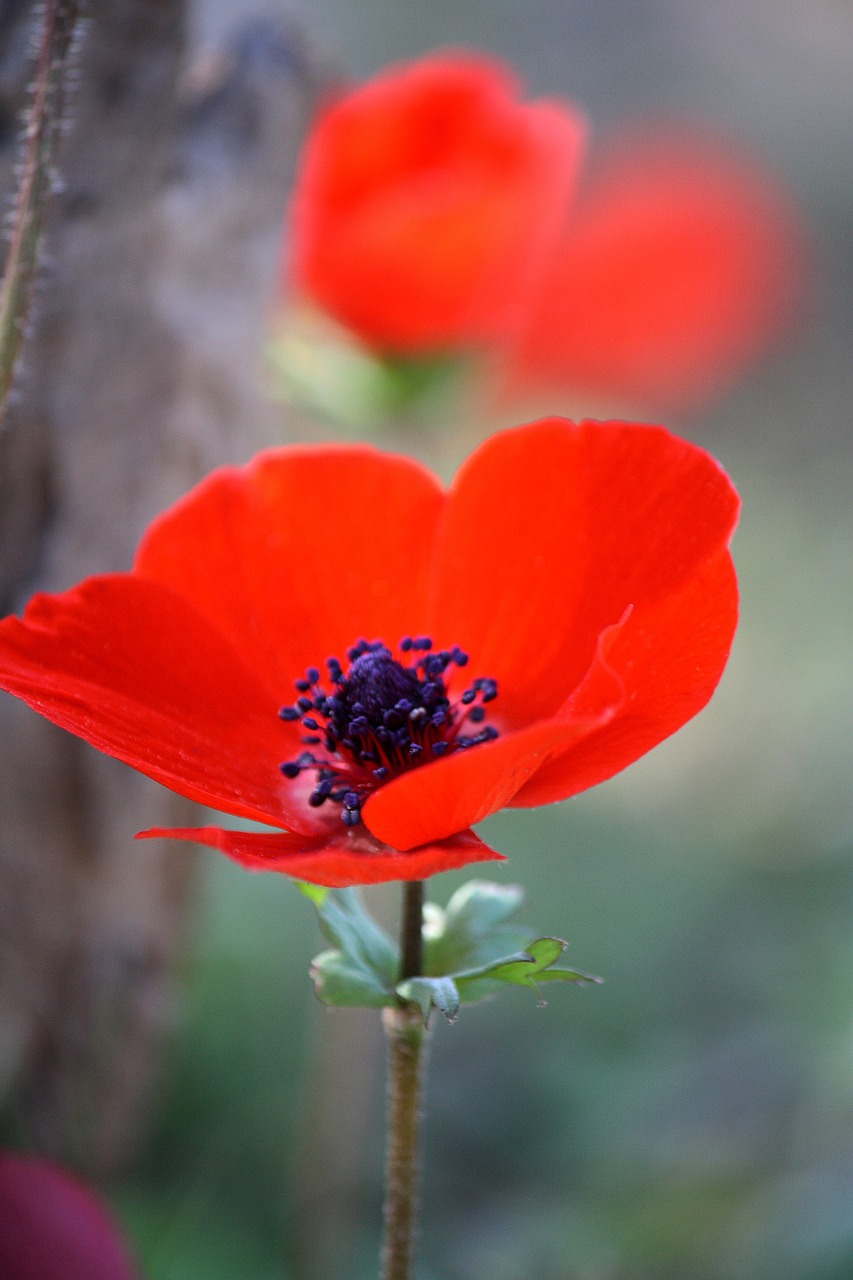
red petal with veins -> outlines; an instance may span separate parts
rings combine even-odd
[[[513,798],[511,805],[527,807],[565,799],[614,775],[678,729],[707,703],[721,676],[730,652],[738,616],[738,593],[734,567],[729,554],[723,550],[675,594],[639,605],[613,634],[605,655],[610,670],[624,682],[626,697],[620,711],[610,721],[548,762]],[[586,710],[587,694],[582,686],[572,710]]]
[[[707,453],[661,428],[619,423],[583,423],[578,427],[557,418],[500,433],[486,441],[465,464],[453,484],[438,536],[431,623],[442,644],[458,643],[470,653],[470,672],[495,677],[500,688],[492,719],[500,726],[515,727],[555,714],[588,670],[601,630],[615,623],[628,608],[674,593],[730,540],[740,503],[728,477]]]
[[[426,587],[436,525],[446,499],[437,478],[416,462],[361,446],[276,449],[260,454],[247,468],[220,468],[151,524],[138,550],[134,572],[169,586],[216,625],[283,703],[293,701],[293,681],[332,655],[344,661],[347,648],[359,638],[383,638],[394,646],[403,635],[424,628]]]
[[[341,822],[340,827],[313,842],[289,833],[244,832],[218,828],[174,829],[153,829],[140,833],[137,838],[166,837],[194,842],[213,847],[248,869],[280,872],[312,883],[333,887],[380,883],[396,880],[418,880],[474,862],[505,859],[503,855],[492,850],[471,830],[459,830],[447,839],[431,839],[420,847],[404,852],[388,847],[362,829],[350,833]]]
[[[64,595],[36,595],[21,620],[11,616],[0,622],[0,683],[51,721],[189,798],[230,813],[311,834],[318,828],[312,814],[281,776],[278,765],[298,748],[298,736],[278,719],[276,693],[265,687],[228,640],[168,589],[129,574],[88,579]]]
[[[463,826],[478,822],[508,804],[530,778],[555,755],[586,736],[614,715],[614,708],[608,706],[597,718],[550,719],[509,733],[491,742],[447,756],[440,761],[402,775],[372,794],[362,812],[363,822],[377,837],[408,849],[447,835]]]

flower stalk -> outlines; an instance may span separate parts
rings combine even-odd
[[[419,1153],[423,1087],[425,1078],[429,1030],[424,1024],[421,1010],[410,1002],[383,1010],[383,1021],[388,1047],[388,1103],[384,1232],[380,1280],[411,1280],[418,1215],[420,1162]],[[401,981],[420,975],[422,967],[422,925],[424,886],[422,880],[405,883],[401,940]]]
[[[404,882],[403,912],[401,938],[401,964],[400,981],[420,976],[422,972],[423,962],[423,925],[424,881],[419,880]]]
[[[40,244],[48,201],[54,184],[53,161],[63,121],[68,79],[69,56],[81,9],[78,0],[44,0],[32,97],[25,124],[20,182],[13,216],[11,237],[0,297],[0,424],[4,418],[26,329],[38,264]]]

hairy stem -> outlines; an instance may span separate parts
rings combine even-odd
[[[419,1142],[422,1112],[422,1096],[429,1034],[418,1006],[405,1003],[382,1011],[388,1049],[388,1102],[385,1204],[381,1280],[411,1280],[417,1224],[419,1180]],[[422,923],[424,892],[423,882],[405,883],[401,944],[401,980],[418,976],[422,968]]]
[[[404,893],[401,932],[401,964],[400,981],[419,976],[422,970],[423,960],[423,923],[424,881],[419,881],[404,882]]]
[[[0,423],[4,418],[16,367],[24,339],[38,263],[39,249],[45,214],[53,183],[53,161],[62,124],[67,85],[69,55],[80,11],[79,0],[44,0],[31,102],[27,114],[24,132],[20,182],[13,217],[11,238],[0,297]]]

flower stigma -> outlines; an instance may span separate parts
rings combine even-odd
[[[486,724],[486,705],[497,697],[497,682],[489,677],[476,677],[455,702],[449,699],[444,676],[450,666],[465,667],[469,656],[458,647],[433,653],[430,637],[406,637],[399,643],[400,660],[380,641],[360,640],[348,650],[349,667],[345,672],[337,657],[325,660],[331,692],[321,683],[320,669],[311,666],[295,684],[299,698],[279,710],[281,720],[300,723],[309,733],[301,738],[306,750],[279,767],[286,778],[293,781],[306,771],[316,771],[316,782],[307,800],[315,809],[330,801],[341,806],[341,819],[350,828],[360,823],[362,804],[375,789],[404,772],[446,756],[494,740],[498,729]]]

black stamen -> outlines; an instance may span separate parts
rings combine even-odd
[[[280,708],[279,715],[284,722],[298,721],[312,733],[301,738],[305,746],[323,745],[330,758],[322,759],[307,751],[280,766],[282,774],[291,781],[307,770],[316,770],[317,781],[307,800],[316,809],[328,801],[340,805],[342,821],[351,828],[360,823],[362,806],[373,790],[395,776],[458,750],[465,750],[497,738],[497,729],[488,725],[475,733],[460,733],[464,721],[478,726],[486,719],[484,704],[497,697],[497,683],[489,677],[477,677],[455,702],[451,703],[444,679],[449,666],[466,667],[469,656],[457,646],[445,651],[433,651],[430,636],[405,637],[399,642],[399,654],[410,655],[409,664],[396,658],[382,642],[359,639],[348,651],[349,668],[345,671],[336,656],[324,660],[332,692],[322,687],[319,668],[311,666],[295,684],[298,696],[294,705]]]

